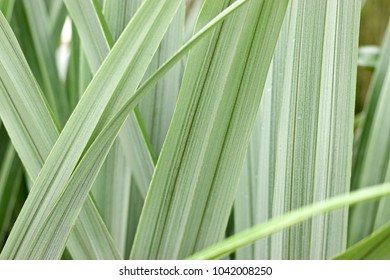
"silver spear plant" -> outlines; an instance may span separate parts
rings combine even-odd
[[[362,122],[354,133],[354,108],[360,12],[365,7],[359,0],[78,0],[0,0],[0,259],[331,259],[387,259],[389,250],[389,205],[389,121],[387,117],[390,37],[388,32],[378,59]],[[60,65],[56,58],[58,49],[69,49],[66,65]],[[63,42],[64,31],[70,28],[70,41]]]

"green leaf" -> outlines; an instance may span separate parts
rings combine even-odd
[[[117,248],[111,240],[107,241],[107,235],[111,238],[110,234],[105,226],[103,228],[104,223],[91,198],[88,196],[78,217],[78,219],[75,223],[72,231],[67,242],[67,247],[69,251],[75,253],[75,257],[80,260],[103,260],[120,259],[121,257]],[[95,233],[92,239],[91,237],[91,233]]]
[[[12,216],[14,209],[15,204],[22,182],[23,176],[22,171],[22,167],[19,159],[11,143],[8,143],[7,147],[7,151],[3,161],[0,173],[0,245],[5,241],[5,237],[9,229],[8,227],[11,221]]]
[[[275,163],[274,154],[275,142],[271,140],[274,135],[273,131],[277,128],[277,107],[280,102],[276,104],[274,100],[282,91],[277,92],[272,90],[273,84],[274,65],[271,65],[268,75],[260,107],[252,134],[242,172],[234,206],[234,232],[236,233],[260,223],[267,221],[270,217],[272,211],[273,171]],[[236,259],[269,259],[269,240],[262,240],[252,245],[237,251],[235,255]]]
[[[282,216],[274,218],[267,222],[254,227],[235,235],[197,253],[188,258],[193,260],[198,259],[217,259],[229,254],[242,247],[246,246],[259,239],[270,235],[274,233],[302,222],[314,216],[355,204],[377,199],[390,195],[390,184],[387,183],[362,190],[356,191],[331,198],[327,200],[294,210]]]
[[[131,170],[118,139],[113,145],[97,178],[92,189],[92,193],[97,207],[107,227],[110,232],[117,247],[120,251],[123,259],[125,255],[128,225],[127,225],[129,209],[131,174]]]
[[[389,161],[390,137],[390,123],[388,120],[388,116],[390,97],[390,72],[389,68],[390,58],[390,25],[388,25],[378,64],[370,85],[368,96],[368,102],[364,110],[365,117],[361,128],[357,133],[357,141],[354,152],[352,175],[351,182],[353,189],[360,189],[375,184],[385,182],[388,168],[390,168]],[[350,214],[348,239],[350,246],[368,235],[374,230],[375,224],[373,217],[377,214],[378,208],[378,203],[375,202],[364,205],[360,205],[351,209]],[[376,228],[381,226],[385,223],[381,222]],[[385,207],[384,202],[381,202],[381,207]]]
[[[0,10],[8,21],[10,21],[12,16],[14,4],[15,4],[15,0],[0,0]]]
[[[388,260],[390,257],[390,223],[380,229],[374,232],[369,236],[349,248],[346,251],[335,257],[332,259],[339,260]]]
[[[129,258],[135,235],[139,220],[143,206],[144,200],[143,196],[140,194],[139,190],[140,189],[135,186],[132,185],[137,183],[133,180],[132,179],[132,184],[130,196],[130,205],[128,217],[128,223],[127,221],[128,229],[126,247],[126,251],[125,255]]]
[[[62,31],[64,26],[65,20],[67,15],[67,11],[65,6],[62,0],[51,0],[48,9],[48,17],[49,15],[48,21],[52,44],[56,47],[60,44]]]
[[[140,112],[146,132],[150,139],[154,152],[157,157],[160,153],[172,118],[180,88],[183,69],[181,64],[179,63],[174,67],[161,79],[152,92],[147,95],[142,101],[139,106]],[[183,43],[184,33],[184,3],[183,3],[171,24],[163,40],[148,69],[147,75],[152,73],[157,69],[179,49]]]
[[[283,74],[283,93],[277,137],[275,181],[272,205],[272,216],[278,216],[300,207],[349,191],[349,183],[352,152],[356,65],[358,46],[358,26],[360,11],[360,3],[355,1],[349,2],[341,0],[334,1],[304,0],[291,2],[291,8],[288,39],[288,49]],[[346,249],[347,229],[347,212],[345,208],[328,215],[320,216],[271,237],[271,259],[326,259]],[[313,45],[306,44],[313,40]]]
[[[110,50],[109,44],[106,39],[103,28],[100,22],[95,9],[91,1],[86,1],[64,0],[67,9],[76,27],[88,61],[89,66],[92,72],[96,72],[99,67],[108,54]],[[96,36],[96,34],[103,34],[100,36]]]
[[[134,0],[130,1],[126,0],[105,0],[103,7],[103,13],[109,30],[112,38],[114,42],[118,39],[122,32],[125,27],[129,21],[134,15],[143,1],[144,0]]]
[[[199,43],[192,51],[189,57],[179,98],[172,122],[151,183],[137,232],[131,258],[136,259],[172,259],[185,257],[197,250],[217,241],[223,236],[233,202],[242,165],[250,134],[259,105],[266,77],[288,1],[251,1],[232,16],[206,40]],[[198,21],[198,30],[232,2],[228,1],[206,1]]]

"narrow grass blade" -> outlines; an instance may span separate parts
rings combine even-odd
[[[272,216],[278,216],[297,208],[349,191],[349,182],[351,165],[356,68],[360,3],[356,1],[308,1],[292,1],[289,27],[288,50],[284,72],[283,95],[279,129],[277,137],[276,161]],[[330,214],[318,217],[273,236],[271,244],[271,259],[326,259],[346,249],[347,228],[347,210],[343,209]],[[307,45],[308,40],[317,42],[313,45]]]
[[[101,63],[106,57],[110,50],[109,43],[106,39],[103,28],[97,16],[95,8],[91,1],[86,1],[64,0],[67,9],[78,31],[79,36],[85,52],[90,69],[94,72],[100,67]],[[96,34],[104,34],[101,36],[96,36]]]
[[[278,112],[277,107],[280,102],[274,103],[281,91],[273,91],[273,79],[274,67],[273,64],[270,68],[260,107],[252,134],[242,172],[234,206],[234,233],[240,232],[255,225],[266,221],[271,218],[272,208],[272,200],[275,159],[274,157],[275,143],[273,139],[275,136],[274,130],[278,127]],[[236,259],[269,259],[269,239],[263,239],[250,246],[238,250],[235,255]]]
[[[267,222],[235,235],[197,253],[188,258],[193,260],[198,259],[218,259],[231,253],[240,248],[248,245],[257,240],[302,222],[314,216],[342,208],[351,205],[378,199],[390,195],[390,184],[382,184],[370,188],[336,196],[325,201],[320,202],[301,208],[292,211],[282,216],[274,218]]]
[[[129,21],[134,15],[144,0],[130,0],[132,1],[124,0],[105,0],[103,7],[103,13],[109,30],[112,38],[114,42],[118,39],[126,25],[127,25]]]
[[[51,108],[54,114],[59,121],[61,125],[64,125],[70,113],[67,99],[62,82],[60,81],[55,58],[55,49],[51,40],[47,13],[44,1],[40,0],[34,1],[24,0],[23,2],[32,37],[32,41],[36,55],[41,76],[43,80],[41,86],[47,98]]]
[[[332,259],[339,260],[388,260],[390,257],[390,224],[387,224],[367,237],[349,248],[346,251],[335,257]]]
[[[374,226],[374,230],[376,230],[389,223],[390,219],[390,199],[388,198],[384,198],[379,201],[378,208],[376,213]],[[387,166],[386,176],[384,182],[390,182],[390,166],[389,162]],[[390,157],[389,160],[390,161]]]
[[[0,246],[4,243],[7,232],[8,234],[9,227],[14,209],[15,203],[22,183],[23,175],[22,170],[22,166],[18,157],[10,141],[7,146],[7,151],[2,163],[0,173]]]
[[[185,32],[185,37],[187,40],[191,38],[194,32],[195,27],[197,18],[198,18],[201,8],[203,4],[204,0],[194,0],[189,2],[189,5],[187,2],[186,11]]]
[[[85,182],[78,185],[77,192],[70,192],[76,185],[67,183],[72,175],[82,156],[88,149],[97,135],[115,113],[114,109],[126,99],[126,93],[117,89],[127,88],[128,93],[134,92],[146,70],[152,54],[156,51],[161,40],[181,1],[166,0],[166,1],[147,0],[133,18],[96,74],[67,123],[44,165],[18,218],[2,253],[2,258],[58,258],[62,253],[67,237],[85,199],[84,194],[88,192],[95,175],[90,169],[87,174],[83,169],[73,177],[76,182]],[[104,148],[110,148],[110,143],[100,142],[99,148],[104,150],[92,156],[98,156],[97,160],[103,160],[106,154]],[[58,219],[62,230],[54,231],[50,229],[50,219]],[[101,162],[97,161],[93,170],[98,170],[101,166]],[[61,218],[67,219],[62,223]],[[95,97],[99,92],[99,98]]]
[[[50,37],[51,37],[52,45],[56,48],[60,43],[61,36],[65,21],[67,15],[67,11],[65,6],[63,2],[63,0],[51,0],[48,9],[48,16],[49,16],[48,20]]]
[[[25,168],[29,178],[32,182],[36,179],[43,165],[59,134],[57,129],[44,101],[42,94],[26,62],[11,30],[3,17],[0,14],[0,35],[2,43],[0,47],[0,116],[9,134],[13,144]],[[114,251],[100,251],[105,253],[107,258],[116,258],[120,255]],[[100,232],[94,232],[94,235],[104,234],[104,224],[100,223],[101,228]],[[99,251],[105,244],[98,243],[93,249]],[[111,236],[105,235],[105,242],[112,243]],[[88,236],[93,239],[93,234]]]
[[[365,118],[363,124],[358,132],[357,141],[355,148],[351,184],[354,189],[358,189],[366,187],[370,185],[384,182],[386,179],[386,172],[389,167],[390,135],[390,124],[388,120],[388,116],[390,97],[390,72],[389,68],[390,58],[390,24],[387,29],[377,68],[375,72],[369,89],[368,96],[369,100],[364,111]],[[349,245],[353,244],[370,234],[375,227],[375,221],[372,217],[376,215],[378,208],[378,203],[373,203],[357,206],[351,209],[349,228]]]
[[[206,40],[201,42],[190,54],[178,102],[169,132],[157,165],[138,228],[131,257],[135,259],[170,259],[183,258],[198,250],[219,240],[224,234],[234,197],[250,134],[258,108],[266,77],[288,1],[252,1],[232,16]],[[206,1],[198,22],[198,30],[232,2],[229,1]]]
[[[162,147],[172,118],[180,88],[183,69],[181,64],[179,63],[170,70],[164,78],[159,81],[152,92],[148,94],[140,104],[139,107],[146,133],[149,137],[156,157],[159,155]],[[185,8],[184,1],[172,22],[158,50],[153,59],[146,75],[147,76],[155,71],[181,47],[184,41],[184,26]]]
[[[103,220],[107,226],[117,247],[120,251],[123,259],[125,255],[127,231],[128,226],[127,225],[129,209],[131,174],[130,167],[118,139],[114,143],[96,180],[92,189],[92,192],[96,205],[100,212]]]
[[[143,195],[142,196],[139,191],[139,187],[133,185],[137,183],[133,179],[131,183],[132,184],[131,188],[130,199],[130,204],[128,218],[128,223],[127,221],[128,229],[126,247],[126,251],[125,255],[128,259],[130,257],[131,249],[132,248],[135,235],[142,209],[144,204],[144,200]]]
[[[72,36],[70,50],[70,54],[67,71],[65,84],[71,111],[75,108],[78,102],[80,97],[85,90],[87,86],[92,78],[88,65],[84,67],[86,63],[85,59],[83,59],[84,54],[82,49],[80,45],[80,40],[75,28],[72,24]],[[88,82],[86,83],[83,82],[86,75],[88,78]],[[87,73],[87,75],[84,74]]]
[[[30,68],[33,74],[39,85],[43,85],[44,81],[39,66],[39,62],[37,57],[37,53],[33,47],[33,40],[27,17],[23,0],[15,0],[14,10],[12,19],[11,24],[12,30],[14,33],[23,52],[24,57],[25,57]]]

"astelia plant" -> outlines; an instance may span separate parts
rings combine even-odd
[[[369,64],[376,69],[363,118],[354,131],[354,112],[360,12],[363,6],[361,0],[201,0],[0,0],[0,259],[331,259],[384,259],[390,257],[389,223],[390,193],[389,141],[390,123],[386,115],[389,96],[389,33],[385,38],[378,58]],[[62,34],[71,25],[70,39],[64,43]],[[69,53],[58,52],[65,48]]]

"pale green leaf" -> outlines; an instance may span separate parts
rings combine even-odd
[[[348,192],[351,165],[357,51],[358,47],[358,25],[360,13],[360,3],[354,1],[334,0],[336,1],[304,0],[291,2],[291,7],[286,62],[284,67],[283,98],[281,106],[280,124],[277,134],[275,181],[272,205],[272,216],[278,216],[300,207],[324,200],[337,194]],[[347,210],[343,209],[332,214],[320,216],[272,236],[271,247],[271,259],[326,259],[346,249],[347,229]],[[316,43],[312,45],[306,44],[308,40]]]
[[[180,88],[183,69],[181,64],[179,63],[174,67],[158,82],[153,91],[146,96],[140,104],[139,108],[140,112],[146,132],[151,142],[156,158],[159,155],[162,147],[172,118]],[[184,1],[172,22],[161,44],[150,65],[146,75],[147,76],[155,71],[181,47],[184,41]]]
[[[62,31],[64,26],[64,24],[67,14],[66,8],[63,2],[63,0],[52,0],[50,1],[50,5],[48,8],[48,17],[49,15],[48,21],[50,33],[51,40],[54,47],[56,47],[60,44]]]
[[[118,39],[126,25],[136,12],[143,1],[144,0],[105,0],[103,7],[103,13],[109,30],[112,38],[114,42]]]
[[[388,119],[390,96],[390,72],[389,68],[390,60],[390,26],[389,24],[381,51],[380,58],[369,89],[368,96],[369,100],[364,110],[364,120],[360,130],[357,133],[357,142],[355,147],[353,165],[351,184],[353,189],[358,189],[386,181],[386,174],[389,166],[390,132],[390,123]],[[357,206],[351,209],[349,225],[349,245],[353,244],[370,234],[373,230],[375,226],[375,221],[374,217],[378,210],[378,203],[374,202],[369,204]],[[386,202],[380,202],[384,205],[380,207],[385,207]],[[382,221],[377,228],[384,224]],[[366,222],[361,223],[362,219]]]
[[[15,2],[15,0],[0,0],[0,10],[8,21],[10,21],[12,16],[14,6]]]
[[[14,209],[15,203],[22,183],[23,175],[22,170],[22,166],[18,157],[10,141],[7,146],[7,151],[4,157],[1,165],[0,176],[0,245],[5,241],[5,237],[8,231],[8,227],[11,221],[12,216]]]
[[[337,256],[333,259],[340,260],[385,260],[390,258],[390,224],[387,224],[364,239],[350,247],[348,250]]]
[[[297,209],[278,217],[272,219],[267,222],[254,227],[233,236],[203,250],[193,255],[189,258],[193,260],[198,259],[217,259],[233,252],[239,248],[246,246],[257,240],[302,222],[314,216],[355,204],[369,201],[381,198],[390,195],[390,184],[384,184],[375,186],[362,190],[340,195],[321,202]]]

